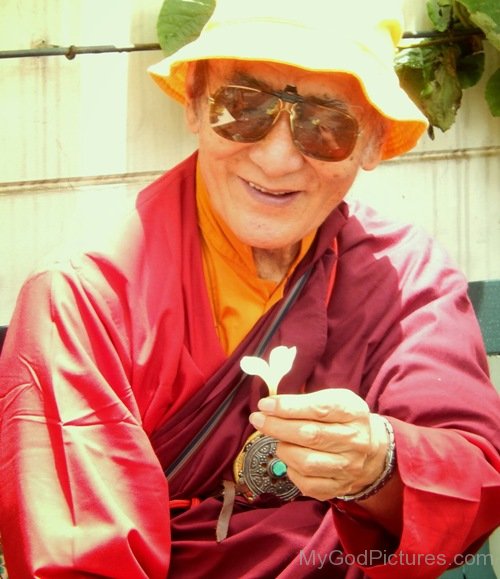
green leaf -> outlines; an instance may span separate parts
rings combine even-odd
[[[424,103],[434,126],[438,126],[442,131],[446,131],[452,126],[455,121],[456,115],[461,103],[462,90],[454,69],[449,66],[449,61],[454,57],[449,54],[445,54],[442,62],[435,67],[434,74],[434,79],[428,83],[426,94],[424,96]]]
[[[472,22],[484,32],[486,37],[497,50],[500,50],[500,0],[456,0],[458,3],[463,5],[468,11]]]
[[[395,67],[397,72],[403,72],[403,68],[409,68],[420,69],[424,66],[423,56],[423,52],[421,48],[415,47],[414,48],[402,49],[397,53],[395,61]]]
[[[453,5],[453,15],[457,25],[461,25],[464,29],[471,29],[476,28],[474,24],[470,19],[470,13],[464,5],[460,3],[460,0],[454,0]]]
[[[496,117],[500,117],[500,67],[490,78],[487,83],[485,93],[485,97],[489,107],[492,115]]]
[[[428,0],[426,4],[427,13],[435,29],[442,32],[447,30],[451,23],[452,11],[451,0]]]
[[[456,45],[427,45],[401,51],[396,60],[396,69],[402,86],[427,117],[430,123],[444,131],[448,130],[455,121],[456,115],[461,103],[462,91],[456,71],[456,63],[461,51]]]
[[[478,52],[480,53],[471,54],[460,57],[457,62],[457,74],[460,85],[463,89],[471,88],[478,83],[482,76],[484,71],[485,57],[484,52]]]
[[[183,46],[196,39],[213,12],[215,5],[215,0],[164,0],[157,22],[157,32],[160,45],[167,56],[173,53]]]

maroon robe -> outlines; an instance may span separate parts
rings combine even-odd
[[[36,272],[22,289],[0,364],[0,524],[8,567],[13,577],[99,576],[137,578],[184,577],[359,577],[368,571],[371,577],[435,577],[459,554],[475,546],[499,523],[498,397],[488,380],[480,332],[466,293],[467,284],[438,246],[416,229],[388,223],[366,208],[343,204],[330,215],[290,283],[306,268],[312,267],[311,278],[269,345],[298,346],[293,372],[280,384],[280,392],[302,392],[334,387],[349,387],[367,401],[372,411],[387,416],[395,430],[400,475],[404,484],[404,515],[402,536],[394,539],[357,507],[301,498],[285,505],[237,500],[226,541],[215,542],[215,524],[222,502],[215,496],[250,431],[248,415],[264,392],[258,378],[247,379],[217,430],[168,485],[162,469],[171,462],[225,397],[238,372],[238,359],[253,350],[277,304],[227,361],[216,336],[203,275],[195,201],[195,155],[142,192],[133,215],[107,246]],[[168,499],[203,498],[200,505],[169,518]],[[332,296],[327,304],[328,284],[335,259],[339,262]],[[330,248],[337,236],[339,256]]]

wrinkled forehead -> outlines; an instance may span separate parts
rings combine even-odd
[[[242,84],[264,89],[281,90],[290,85],[296,87],[298,93],[305,97],[312,96],[325,100],[342,101],[357,108],[362,107],[368,111],[373,109],[364,96],[358,80],[353,76],[344,72],[320,72],[303,69],[280,63],[261,61],[250,61],[222,59],[208,61],[208,72],[209,86],[212,90],[225,83]]]

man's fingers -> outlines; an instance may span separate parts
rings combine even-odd
[[[349,389],[327,389],[307,394],[289,395],[278,395],[260,400],[258,406],[261,411],[267,414],[287,419],[299,419],[323,422],[349,422],[367,414],[369,410],[366,402]]]
[[[332,478],[342,480],[345,476],[345,469],[349,464],[349,458],[340,454],[335,454],[319,451],[314,451],[286,443],[282,442],[278,443],[277,456],[290,468],[291,468],[303,477],[313,477]]]
[[[250,414],[250,421],[257,430],[278,440],[309,449],[335,453],[356,450],[360,452],[368,452],[370,443],[370,430],[355,422],[348,424],[319,422],[304,420],[290,420],[275,416],[270,416],[260,412]]]
[[[350,493],[351,486],[346,481],[333,479],[328,477],[308,477],[303,475],[292,467],[288,467],[287,475],[290,479],[299,489],[304,496],[308,496],[321,501],[329,500],[336,496]]]

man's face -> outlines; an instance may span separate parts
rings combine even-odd
[[[359,168],[371,169],[379,162],[379,145],[375,141],[369,119],[373,112],[363,96],[356,80],[345,74],[326,74],[309,72],[289,66],[270,63],[219,60],[209,62],[207,94],[196,103],[188,101],[187,108],[188,126],[199,138],[199,163],[214,209],[241,241],[255,248],[278,250],[292,247],[307,234],[318,227],[347,194]],[[298,95],[342,102],[347,112],[357,119],[361,131],[354,150],[345,160],[338,162],[327,162],[307,157],[298,150],[293,141],[288,113],[283,112],[271,130],[262,140],[252,143],[239,143],[230,141],[216,134],[209,124],[208,94],[214,94],[221,86],[228,84],[263,86],[280,92],[288,85],[295,86]]]

